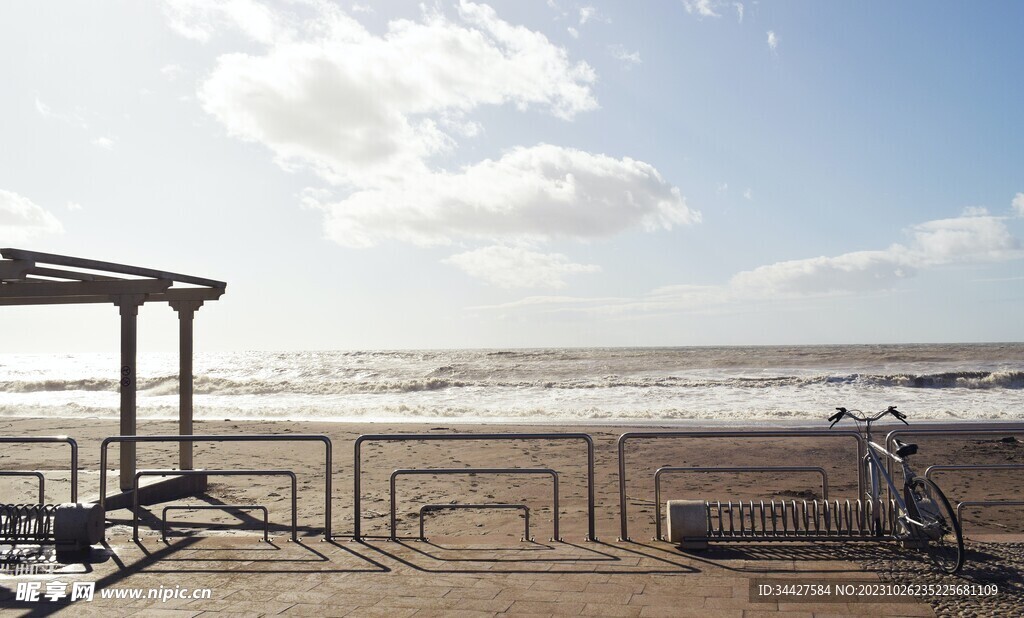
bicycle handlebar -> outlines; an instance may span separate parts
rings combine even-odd
[[[880,412],[872,417],[858,416],[859,410],[849,410],[843,407],[836,407],[837,413],[828,418],[831,423],[830,428],[847,416],[857,421],[866,422],[873,422],[878,420],[885,416],[890,414],[900,421],[909,426],[906,420],[906,415],[898,411],[895,406],[890,406],[885,410]]]

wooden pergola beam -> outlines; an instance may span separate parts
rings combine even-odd
[[[109,295],[83,295],[79,296],[48,296],[40,297],[8,298],[0,297],[0,306],[40,305],[116,303],[116,297]],[[199,301],[211,301],[219,299],[225,291],[221,289],[198,288],[172,289],[161,292],[147,294],[144,302]]]
[[[29,269],[33,268],[35,264],[29,260],[0,260],[0,280],[15,279],[21,279]]]
[[[124,280],[123,278],[86,273],[60,269],[56,269],[41,267],[33,267],[25,271],[27,275],[41,276],[45,277],[83,281],[113,281]]]
[[[167,290],[172,284],[171,280],[164,280],[156,279],[150,280],[88,281],[77,281],[63,282],[22,280],[17,282],[0,284],[0,297],[7,298],[56,297],[65,296],[145,294]]]
[[[0,253],[4,258],[26,260],[67,267],[104,271],[155,279],[166,279],[178,282],[217,288],[225,288],[227,283],[219,281],[164,271],[114,263],[24,250],[12,248],[2,248]]]

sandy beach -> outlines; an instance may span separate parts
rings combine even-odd
[[[586,452],[583,441],[368,442],[363,445],[362,534],[371,544],[383,543],[389,532],[388,476],[397,468],[551,468],[559,471],[561,536],[568,544],[582,544],[587,534]],[[839,437],[797,438],[639,440],[627,447],[629,531],[633,541],[649,544],[654,534],[653,473],[660,466],[820,466],[827,470],[831,500],[856,499],[855,442]],[[324,434],[333,441],[332,535],[350,537],[353,529],[353,443],[360,434],[380,433],[587,432],[595,442],[595,498],[597,539],[614,547],[619,531],[617,436],[636,427],[594,426],[423,424],[358,424],[319,422],[247,422],[226,420],[196,422],[196,434]],[[418,510],[425,504],[476,503],[526,504],[530,507],[532,536],[541,543],[552,537],[551,479],[533,475],[462,475],[447,477],[417,476],[397,480],[397,535],[408,541],[418,535]],[[324,528],[324,448],[316,443],[278,442],[270,443],[197,443],[194,450],[197,469],[266,468],[294,470],[298,475],[298,524],[301,537],[320,537]],[[821,481],[816,475],[799,473],[713,474],[667,476],[663,483],[663,498],[810,500],[821,496]],[[965,512],[965,531],[975,552],[959,581],[995,579],[1011,587],[999,599],[1003,603],[1022,587],[1014,551],[978,559],[978,542],[1003,541],[992,547],[1013,548],[1023,526],[1020,511],[1008,507]],[[487,547],[514,556],[526,551],[519,511],[444,511],[428,516],[425,526],[431,543]],[[84,502],[98,496],[100,441],[119,432],[114,420],[7,419],[0,420],[0,435],[71,435],[79,443],[79,495]],[[193,503],[267,505],[273,534],[280,541],[288,536],[290,493],[286,479],[269,477],[213,478],[206,496],[187,500]],[[915,463],[919,472],[932,463],[1024,463],[1024,448],[1010,433],[967,439],[922,439]],[[172,513],[171,542],[201,538],[205,543],[252,542],[259,538],[257,516],[215,511]],[[827,544],[814,546],[819,558],[844,561],[858,570],[897,582],[900,574],[914,573],[934,581],[942,580],[926,565],[885,548]],[[0,455],[0,469],[46,470],[48,502],[66,501],[69,489],[68,448],[60,445],[7,447]],[[762,558],[722,546],[689,557],[663,542],[655,545],[681,563],[737,559],[764,575],[782,562],[799,571],[809,545],[771,545]],[[951,473],[939,479],[952,501],[1017,498],[1012,473]],[[177,444],[139,444],[138,469],[177,468]],[[131,542],[131,511],[108,511],[111,544]],[[160,542],[160,510],[156,505],[141,513],[143,545]],[[3,494],[29,503],[34,497],[34,479],[2,479]],[[139,434],[176,434],[175,422],[143,421]],[[108,482],[111,493],[118,487],[116,472]],[[930,599],[940,609],[950,599]],[[375,586],[391,586],[384,575]],[[964,596],[956,602],[981,602]],[[113,448],[109,461],[118,461]]]
[[[563,533],[576,539],[586,535],[586,450],[582,441],[464,441],[460,442],[368,442],[363,445],[363,535],[387,535],[388,477],[397,468],[523,467],[556,469],[559,473]],[[333,442],[333,533],[344,536],[352,533],[353,443],[359,435],[387,433],[544,433],[583,432],[592,436],[595,444],[595,499],[598,538],[615,538],[619,535],[616,439],[625,431],[671,431],[680,427],[632,426],[482,425],[456,423],[402,424],[306,422],[223,421],[196,421],[195,434],[321,434]],[[653,536],[653,472],[661,466],[821,466],[827,471],[832,500],[857,499],[854,441],[838,436],[809,438],[707,439],[637,440],[627,448],[630,525],[640,539]],[[309,529],[323,528],[324,453],[320,444],[293,442],[197,443],[194,448],[196,468],[285,468],[299,474],[299,522]],[[424,504],[444,502],[528,502],[534,513],[534,524],[551,531],[551,481],[545,478],[415,477],[398,481],[400,522]],[[794,473],[712,474],[668,476],[663,481],[664,499],[821,499],[821,484],[818,475]],[[69,435],[79,443],[79,493],[84,501],[97,497],[100,441],[119,432],[115,420],[0,419],[2,435]],[[1024,446],[1011,434],[971,438],[916,438],[921,448],[913,463],[920,474],[934,463],[982,464],[1024,463]],[[50,501],[64,501],[68,494],[67,447],[10,446],[0,457],[1,469],[47,470],[47,496]],[[1013,472],[950,472],[938,479],[952,501],[1013,499],[1015,491]],[[241,479],[213,478],[214,490],[229,498],[287,508],[289,497],[284,479],[254,477]],[[430,526],[434,534],[516,535],[510,514],[446,513]],[[998,533],[1022,521],[1013,509],[992,508],[966,513],[966,533]],[[178,468],[177,444],[139,444],[138,469]],[[176,422],[142,421],[139,435],[177,434]],[[1,479],[6,494],[20,486],[25,500],[32,498],[35,479]],[[109,493],[117,487],[117,445],[110,447]],[[486,526],[463,528],[463,520],[488,521]],[[288,513],[281,510],[271,521],[284,522]]]

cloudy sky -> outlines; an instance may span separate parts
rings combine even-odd
[[[540,1],[457,2],[202,1],[3,2],[0,14],[0,245],[160,268],[228,281],[226,297],[200,310],[196,324],[199,350],[852,343],[1024,340],[1024,84],[1024,6],[1019,3],[846,3],[684,0],[645,3]],[[104,307],[4,308],[4,352],[117,349],[117,311]],[[163,305],[140,313],[141,351],[174,350],[176,314]]]

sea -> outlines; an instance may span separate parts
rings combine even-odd
[[[715,424],[820,424],[838,405],[872,412],[893,404],[914,420],[998,421],[1024,419],[1024,343],[993,343],[983,344],[768,346],[638,348],[397,350],[198,353],[194,360],[196,419],[235,419],[412,422],[479,422],[702,425]],[[73,354],[0,354],[0,416],[84,418],[118,417],[120,365],[117,355],[77,353]],[[176,418],[178,407],[178,360],[175,354],[141,354],[137,365],[139,418]]]

